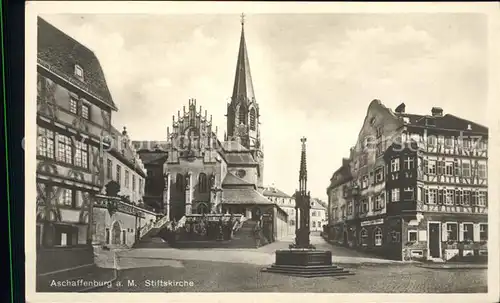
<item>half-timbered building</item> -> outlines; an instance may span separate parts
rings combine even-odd
[[[337,219],[330,228],[331,238],[348,246],[368,251],[394,259],[442,259],[446,260],[487,254],[487,200],[487,153],[488,129],[484,126],[450,114],[443,115],[443,109],[435,107],[428,116],[406,113],[404,102],[394,110],[387,108],[377,99],[370,104],[355,147],[351,149],[349,161],[349,181],[337,171],[338,178],[332,178],[328,191],[336,210],[345,206],[345,215],[331,215]],[[347,192],[342,192],[342,200],[338,201],[340,187],[346,187]]]

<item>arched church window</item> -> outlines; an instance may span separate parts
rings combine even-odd
[[[245,122],[246,118],[244,108],[240,107],[239,110],[239,124],[244,123],[242,124],[246,124]]]
[[[184,178],[182,174],[177,174],[176,179],[176,187],[177,191],[182,192],[185,190],[184,185]]]
[[[255,130],[256,128],[256,113],[254,108],[252,108],[250,112],[250,126],[251,130]]]
[[[198,182],[199,184],[199,192],[202,193],[206,193],[208,190],[208,182],[207,175],[203,173],[200,173]]]

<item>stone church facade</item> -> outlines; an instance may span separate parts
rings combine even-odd
[[[186,215],[199,214],[215,214],[226,213],[241,214],[248,218],[258,218],[266,214],[271,215],[274,220],[286,222],[288,216],[282,208],[262,195],[263,189],[264,155],[260,137],[259,108],[254,92],[245,38],[243,23],[242,28],[233,89],[231,100],[227,105],[227,130],[222,141],[217,138],[217,129],[212,123],[212,117],[197,104],[197,100],[193,99],[172,117],[172,126],[167,129],[167,140],[161,144],[141,141],[135,143],[141,158],[151,153],[151,146],[155,146],[155,153],[162,153],[166,159],[163,165],[163,196],[154,195],[163,212],[173,220],[178,220]],[[149,176],[147,178],[157,180],[161,177],[155,173],[155,177]]]

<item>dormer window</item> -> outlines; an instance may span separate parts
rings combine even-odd
[[[410,122],[410,118],[408,117],[403,117],[403,120],[405,124],[409,124]]]
[[[76,76],[81,80],[83,81],[84,78],[83,69],[82,67],[76,64],[74,67],[74,71],[75,75]]]
[[[467,126],[467,130],[472,130],[471,124],[468,124]]]

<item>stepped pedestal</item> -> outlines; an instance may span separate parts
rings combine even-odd
[[[262,270],[264,272],[279,273],[293,276],[308,277],[339,276],[353,275],[355,274],[332,264],[332,258],[331,251],[325,251],[310,249],[291,249],[287,250],[280,250],[276,251],[276,262],[271,266]]]

